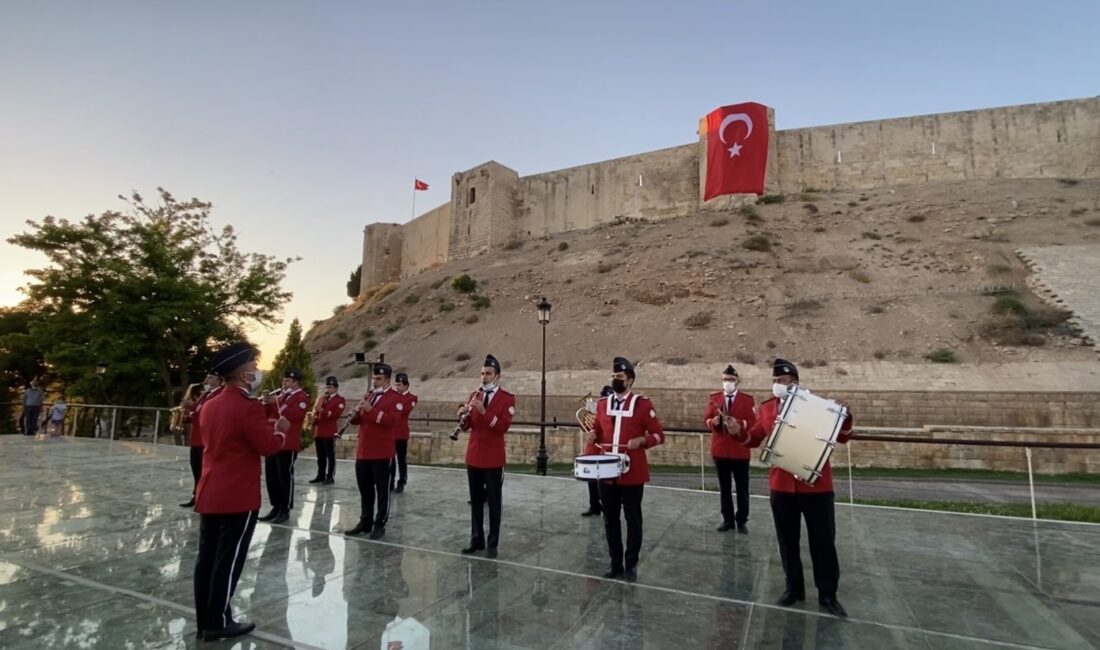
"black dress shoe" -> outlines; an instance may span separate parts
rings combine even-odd
[[[365,532],[372,532],[373,528],[373,523],[360,520],[356,526],[348,530],[344,531],[343,535],[349,536],[353,536],[361,534]]]
[[[256,627],[254,623],[248,623],[234,622],[224,628],[213,630],[204,630],[203,637],[203,641],[213,641],[226,638],[231,638],[244,635],[253,631]]]
[[[308,481],[308,483],[312,484],[321,483],[325,480],[324,479],[323,477],[318,476]]]
[[[804,590],[793,590],[789,588],[783,592],[783,593],[777,601],[777,604],[781,606],[788,607],[792,605],[796,602],[805,600],[805,594]]]
[[[581,514],[582,517],[589,517],[598,516],[602,514],[602,510],[589,508],[589,509]]]
[[[272,508],[268,513],[262,516],[258,517],[258,521],[269,521],[277,517],[280,512],[279,509]]]
[[[485,546],[483,542],[472,541],[469,546],[466,547],[461,550],[461,553],[466,554],[470,554],[485,549]]]
[[[277,513],[275,517],[270,520],[270,523],[275,524],[279,524],[287,522],[290,518],[289,511],[283,510]]]
[[[819,596],[819,604],[828,612],[838,617],[847,617],[848,615],[846,611],[836,598],[835,596]]]
[[[180,503],[179,506],[183,508],[189,508],[194,507],[195,503],[195,500],[193,496],[188,502],[184,503]]]
[[[395,488],[394,492],[399,494],[404,492],[404,483],[398,483]]]
[[[332,477],[327,477],[323,482],[323,484],[327,485],[335,483],[334,482],[334,478]]]
[[[381,538],[385,534],[385,530],[384,526],[375,526],[371,531],[369,535],[369,539],[374,540]]]
[[[737,524],[737,529],[738,533],[746,535],[750,532],[747,527],[748,526],[744,523]]]
[[[719,532],[724,532],[735,528],[735,524],[731,522],[725,521],[716,529]]]
[[[497,558],[498,552],[496,547],[491,547],[486,550],[486,558]]]
[[[637,569],[633,567],[629,567],[625,569],[624,575],[624,579],[628,582],[635,582],[637,579]]]
[[[624,571],[622,567],[611,566],[603,575],[604,578],[610,579],[614,579],[619,577],[623,575]]]

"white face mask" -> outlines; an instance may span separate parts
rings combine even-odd
[[[773,383],[773,395],[777,397],[782,398],[787,396],[789,392],[789,387],[786,385],[778,383]]]
[[[723,389],[726,394],[732,394],[736,391],[737,387],[737,381],[723,381],[722,383]]]
[[[259,371],[252,373],[246,373],[243,378],[248,382],[249,386],[248,386],[250,393],[255,393],[259,388],[263,380],[263,373]]]
[[[482,388],[482,390],[486,391],[493,390],[495,387],[495,383],[491,382],[489,383],[483,383]]]

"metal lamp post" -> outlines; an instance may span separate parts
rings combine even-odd
[[[543,476],[547,475],[547,464],[548,458],[546,446],[546,429],[545,425],[546,417],[546,326],[550,322],[551,310],[551,305],[543,296],[537,306],[538,321],[542,326],[542,351],[541,384],[540,433],[540,446],[536,457],[537,469],[537,474]]]

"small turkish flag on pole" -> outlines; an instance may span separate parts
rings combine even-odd
[[[721,107],[706,116],[707,166],[704,190],[704,200],[727,194],[744,193],[764,194],[769,132],[766,106],[752,102]]]
[[[414,191],[425,191],[429,189],[429,185],[427,183],[414,178]]]

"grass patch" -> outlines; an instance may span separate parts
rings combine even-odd
[[[817,226],[813,228],[813,232],[817,233],[821,233],[826,232],[827,228],[823,226]]]
[[[402,325],[401,321],[389,324],[384,328],[385,333],[391,334],[399,330]]]
[[[709,226],[714,227],[721,227],[727,225],[729,222],[728,218],[724,217],[717,217],[713,219],[709,222]]]
[[[398,283],[391,282],[379,288],[373,297],[377,300],[381,300],[393,293],[399,288]]]
[[[801,201],[807,202],[811,202],[819,200],[819,196],[812,192],[807,191],[802,193],[801,193],[799,197]]]
[[[461,293],[471,293],[475,291],[477,287],[477,281],[464,273],[454,278],[451,282],[451,287],[455,290]]]
[[[454,358],[455,361],[467,361],[472,357],[467,353],[457,353]]]
[[[746,204],[741,206],[738,210],[738,215],[745,217],[749,217],[756,216],[758,213],[755,207],[749,204]]]
[[[672,357],[666,360],[666,365],[680,366],[687,365],[689,362],[687,358],[681,357]]]
[[[992,264],[987,267],[987,271],[991,274],[997,275],[1010,273],[1012,269],[1009,265],[1003,264]]]
[[[861,233],[861,237],[865,239],[876,240],[880,240],[883,238],[879,233],[871,231],[865,231]]]
[[[412,305],[418,303],[419,299],[418,294],[408,294],[404,299],[404,304]]]
[[[916,214],[914,215],[910,215],[907,219],[908,222],[913,223],[922,223],[926,221],[926,216],[921,214]]]
[[[779,204],[784,202],[786,197],[781,194],[764,194],[758,198],[756,202],[758,205]]]
[[[855,499],[856,504],[873,505],[939,511],[1030,518],[1032,514],[1030,503],[985,503],[954,501],[924,501],[904,499]],[[1036,509],[1038,518],[1042,519],[1079,522],[1100,523],[1100,508],[1069,503],[1059,504],[1038,504]]]
[[[475,310],[479,310],[488,309],[491,305],[491,299],[487,296],[479,295],[474,297],[471,303]]]
[[[806,210],[808,214],[812,215],[816,215],[820,212],[819,207],[812,203],[805,203],[802,207]]]
[[[870,305],[865,309],[866,313],[874,315],[885,313],[886,309],[885,305],[879,304]]]
[[[860,204],[858,202],[854,201],[849,201],[847,204],[848,207],[856,207]]]
[[[568,242],[562,241],[557,245],[557,249],[559,252],[567,250],[569,246]]]
[[[870,283],[871,279],[869,275],[865,272],[861,270],[857,269],[852,269],[848,274],[850,278],[860,283]]]
[[[934,363],[956,363],[958,360],[954,351],[948,348],[938,348],[925,355],[925,358]]]
[[[371,328],[366,328],[361,332],[361,336],[364,341],[367,340],[375,338],[375,331]]]
[[[714,319],[714,312],[710,311],[702,311],[691,315],[683,321],[684,325],[689,329],[703,329],[708,327]]]
[[[479,320],[479,316],[476,314],[470,314],[465,320],[465,324],[476,324]]]
[[[439,311],[442,313],[446,313],[455,310],[455,304],[451,302],[446,301],[442,301],[439,305]]]
[[[804,314],[813,312],[823,307],[823,303],[820,300],[809,298],[798,299],[791,302],[786,305],[786,310],[789,315]]]
[[[360,378],[368,376],[371,374],[371,367],[368,363],[368,365],[361,365],[356,367],[352,374],[352,378]]]
[[[764,252],[768,252],[772,250],[772,243],[766,235],[760,234],[756,234],[747,238],[742,241],[742,247],[749,250]]]

